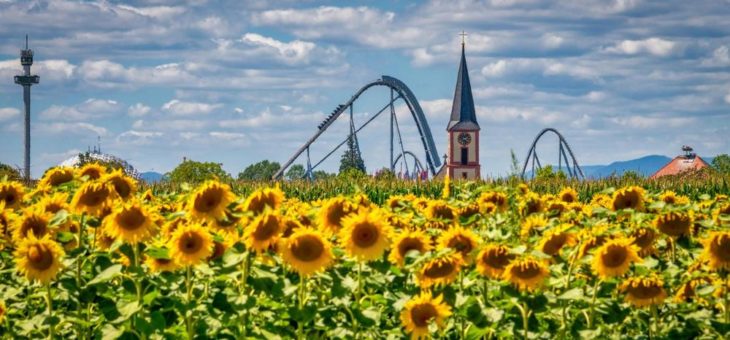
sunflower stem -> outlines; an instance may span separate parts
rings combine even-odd
[[[193,313],[189,309],[192,304],[192,266],[188,265],[186,268],[186,277],[185,275],[186,291],[187,291],[186,298],[187,307],[185,317],[187,333],[188,340],[193,340],[193,322],[192,317]]]
[[[76,262],[76,271],[75,276],[77,292],[78,292],[77,301],[77,313],[76,317],[81,321],[84,308],[81,299],[82,275],[82,271],[84,259],[84,233],[86,221],[86,215],[84,212],[81,217],[77,235],[78,239],[78,243],[77,241],[79,252],[77,256]],[[78,339],[85,339],[85,332],[83,327],[79,326],[78,331]]]
[[[251,259],[252,253],[247,250],[244,259],[242,263],[242,278],[239,291],[240,300],[242,300],[244,295],[247,294],[247,280],[250,273]],[[242,314],[242,338],[245,338],[247,334],[247,326],[248,312],[248,308],[245,308]]]
[[[657,314],[657,307],[654,303],[651,306],[651,314],[652,322],[650,326],[648,327],[651,329],[653,325],[654,330],[654,334],[659,332],[659,321],[660,321]]]
[[[724,275],[724,282],[725,284],[723,288],[724,296],[724,314],[725,324],[730,324],[730,300],[728,292],[728,285],[730,282],[728,273],[725,271],[723,271]]]
[[[302,276],[300,278],[300,282],[298,296],[298,303],[299,311],[301,314],[305,306],[306,286],[306,277]],[[303,322],[299,321],[297,329],[297,338],[300,340],[304,340],[304,327]]]
[[[589,316],[588,321],[588,329],[592,329],[593,328],[594,318],[594,313],[595,305],[597,294],[601,280],[596,280],[596,281],[593,287],[592,299],[591,300]]]
[[[357,282],[356,300],[359,302],[361,295],[363,285],[362,282],[362,277],[363,265],[361,261],[358,262]]]
[[[47,308],[49,319],[49,329],[48,338],[52,340],[53,339],[55,335],[55,331],[54,324],[52,319],[53,317],[52,296],[51,286],[50,283],[46,285],[47,291],[46,300],[47,298]]]

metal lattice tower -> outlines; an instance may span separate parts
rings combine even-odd
[[[33,51],[28,46],[28,37],[26,34],[26,42],[25,49],[21,51],[20,55],[21,59],[21,63],[24,71],[22,75],[15,76],[14,79],[15,83],[23,86],[23,96],[25,112],[25,130],[24,139],[25,143],[24,162],[24,171],[25,181],[29,183],[31,178],[30,171],[30,104],[30,91],[32,84],[39,84],[39,76],[31,74],[30,68],[33,63]]]

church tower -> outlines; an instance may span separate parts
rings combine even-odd
[[[465,44],[462,39],[462,50],[450,120],[447,127],[448,137],[448,150],[446,164],[447,173],[450,178],[474,180],[480,178],[479,147],[479,134],[480,128],[477,121],[465,55]]]

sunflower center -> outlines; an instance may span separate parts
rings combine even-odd
[[[456,250],[463,254],[468,254],[472,251],[473,247],[470,239],[462,235],[457,235],[451,238],[448,243],[448,247]]]
[[[257,225],[253,235],[255,239],[260,241],[264,241],[269,239],[276,234],[279,229],[279,222],[275,216],[270,215],[266,217]]]
[[[353,242],[357,247],[362,248],[366,248],[370,247],[375,244],[378,240],[380,235],[379,229],[375,226],[370,223],[366,222],[365,223],[361,223],[355,226],[352,233],[352,238]]]
[[[116,192],[118,193],[121,198],[126,198],[130,195],[131,191],[131,187],[130,186],[124,179],[119,177],[116,177],[111,180]]]
[[[454,218],[453,210],[448,207],[449,206],[442,205],[438,205],[433,207],[433,216],[436,218],[441,219],[445,219],[450,220]]]
[[[104,202],[107,198],[109,193],[103,186],[99,188],[91,188],[82,195],[80,199],[80,203],[86,206],[93,207],[99,205]]]
[[[401,240],[398,245],[398,252],[401,257],[405,257],[408,252],[411,251],[416,250],[420,252],[424,252],[423,251],[424,246],[420,239],[412,237],[408,237]]]
[[[624,264],[628,256],[628,252],[623,246],[615,245],[609,245],[605,253],[601,254],[601,260],[604,266],[611,268],[619,267]]]
[[[517,277],[521,279],[530,279],[536,277],[540,275],[541,271],[538,265],[535,263],[528,262],[530,263],[524,263],[521,265],[516,266],[512,268],[511,273]]]
[[[690,220],[684,216],[667,216],[666,218],[660,219],[658,226],[661,231],[670,236],[680,236],[687,233],[690,227]]]
[[[43,245],[34,245],[29,248],[27,255],[27,258],[29,261],[30,266],[37,270],[41,271],[46,270],[52,266],[54,258],[51,250],[47,246]]]
[[[221,202],[223,197],[223,193],[221,189],[215,188],[211,188],[206,190],[200,195],[195,199],[194,207],[198,211],[206,213],[216,209]]]
[[[116,218],[117,224],[123,229],[131,231],[136,230],[142,227],[146,221],[146,217],[140,209],[132,207],[134,208],[123,210]]]
[[[567,241],[567,233],[560,233],[555,235],[554,235],[547,240],[543,246],[543,252],[549,255],[553,255],[557,254]]]
[[[455,271],[455,265],[450,261],[437,261],[436,263],[429,265],[424,272],[427,277],[434,278],[439,278],[448,276]]]
[[[482,257],[482,261],[490,267],[498,269],[504,269],[515,256],[513,254],[509,254],[506,250],[500,248],[485,252],[484,256]]]
[[[325,250],[323,242],[318,238],[314,236],[310,235],[305,235],[295,239],[292,245],[291,251],[294,256],[297,260],[305,262],[311,262],[316,260],[321,257]]]
[[[431,304],[420,304],[413,307],[411,311],[411,318],[413,322],[416,326],[420,328],[427,327],[430,320],[437,317],[438,314],[436,308]]]
[[[46,221],[40,218],[35,216],[30,216],[32,217],[27,218],[22,225],[21,232],[22,236],[26,236],[31,233],[36,237],[41,237],[45,235],[48,231]]]
[[[713,254],[724,262],[730,261],[730,237],[719,237],[717,240],[712,242],[711,250]]]
[[[172,263],[172,261],[171,259],[157,258],[154,261],[159,265],[163,265],[161,266],[167,265],[171,263]]]
[[[338,202],[331,205],[327,211],[326,218],[327,218],[327,222],[331,225],[339,226],[342,218],[346,215],[345,208],[344,204]]]
[[[643,283],[636,286],[632,286],[628,289],[628,293],[632,296],[638,299],[651,299],[659,296],[662,291],[662,287],[654,284],[645,284]]]
[[[226,248],[222,243],[218,242],[214,242],[214,248],[212,254],[211,253],[210,259],[216,259],[220,257],[225,253],[226,249]]]
[[[11,206],[15,203],[16,199],[16,195],[14,193],[10,192],[5,194],[3,198],[3,199],[6,203],[7,206]]]
[[[56,203],[50,203],[45,206],[45,211],[49,212],[54,214],[61,210],[64,207],[60,204]]]
[[[89,168],[82,173],[82,178],[83,176],[87,176],[91,179],[99,179],[101,176],[101,172],[97,169],[93,168]]]
[[[572,203],[576,201],[575,197],[571,194],[570,193],[566,193],[561,196],[561,200],[564,202],[568,203]]]
[[[61,172],[56,172],[51,175],[49,179],[49,182],[51,186],[57,186],[64,183],[71,181],[73,178],[73,174],[70,172],[63,171]]]
[[[203,239],[198,233],[194,232],[186,232],[181,236],[179,243],[179,247],[181,251],[187,254],[194,254],[198,252],[203,246]]]
[[[527,215],[539,212],[542,208],[542,203],[538,200],[531,200],[526,203],[526,209],[525,211]]]
[[[638,246],[643,249],[649,246],[653,243],[654,239],[654,232],[651,231],[647,229],[643,229],[642,231],[633,234],[634,240],[634,244]]]

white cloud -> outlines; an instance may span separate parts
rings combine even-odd
[[[498,77],[504,75],[507,69],[507,60],[498,60],[498,61],[488,64],[483,67],[481,71],[482,75],[489,77]]]
[[[0,121],[3,121],[8,120],[15,117],[16,116],[20,115],[21,111],[19,109],[15,108],[7,107],[9,108],[0,108]]]
[[[130,130],[122,133],[117,136],[116,142],[127,145],[146,145],[151,144],[158,138],[163,136],[163,132],[146,131],[142,131]]]
[[[651,129],[665,127],[678,127],[685,126],[696,121],[695,117],[654,117],[633,115],[635,116],[621,117],[615,117],[610,119],[610,121],[618,125],[631,128],[644,129]]]
[[[199,130],[203,129],[209,125],[209,122],[204,120],[179,119],[157,120],[145,120],[141,119],[133,122],[132,129],[141,130],[149,129],[157,131],[182,131]]]
[[[542,42],[545,47],[549,49],[554,49],[560,47],[564,42],[564,38],[558,35],[550,33],[551,34],[545,34],[542,38]]]
[[[151,108],[141,103],[136,103],[128,108],[127,112],[130,117],[141,117],[147,115],[151,110]]]
[[[673,53],[677,47],[677,43],[672,41],[654,37],[642,40],[624,40],[606,49],[608,52],[631,55],[641,54],[646,53],[657,56],[667,56]]]
[[[307,61],[311,53],[316,46],[314,43],[297,40],[287,43],[282,42],[268,37],[253,33],[247,33],[242,38],[242,42],[246,43],[252,46],[256,46],[273,49],[277,52],[276,55],[283,60],[292,63]]]
[[[726,46],[720,46],[714,50],[711,57],[702,60],[702,66],[730,66],[730,49]]]
[[[46,120],[80,121],[104,117],[111,115],[120,111],[122,106],[117,101],[108,99],[100,99],[90,98],[82,103],[72,106],[53,105],[40,113],[41,117]]]
[[[225,132],[217,131],[213,131],[209,132],[210,136],[218,139],[227,140],[238,140],[246,138],[246,135],[242,133]]]
[[[57,122],[53,123],[40,123],[35,126],[37,130],[46,134],[69,134],[87,135],[90,133],[100,136],[105,136],[109,133],[106,128],[83,122],[74,122],[70,123],[62,122]]]
[[[187,102],[174,99],[161,106],[163,110],[171,113],[172,115],[179,116],[206,115],[223,106],[220,104],[214,104],[195,102]]]

